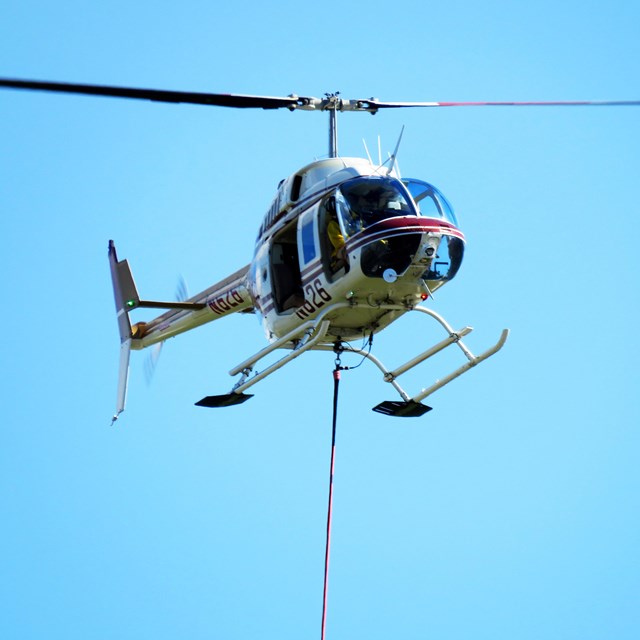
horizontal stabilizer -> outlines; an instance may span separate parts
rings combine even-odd
[[[174,302],[172,301],[151,301],[139,300],[136,305],[131,305],[131,308],[145,308],[168,309],[173,309],[197,311],[203,309],[207,306],[206,303],[183,302],[179,301]]]
[[[196,406],[200,406],[212,408],[231,406],[243,403],[252,397],[252,394],[240,394],[231,392],[233,393],[212,396],[208,396],[195,403]]]
[[[121,341],[133,337],[129,320],[127,314],[137,308],[149,308],[176,310],[197,311],[203,309],[208,305],[204,302],[182,301],[159,301],[141,300],[129,265],[127,260],[118,260],[114,242],[109,241],[109,256],[116,307],[118,318]]]

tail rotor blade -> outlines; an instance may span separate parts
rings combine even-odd
[[[176,300],[180,302],[186,302],[189,298],[188,286],[184,278],[180,276],[177,283],[176,288],[175,294]]]
[[[164,341],[156,344],[152,347],[145,361],[144,370],[145,368],[145,379],[147,384],[151,384],[160,358],[164,343]]]

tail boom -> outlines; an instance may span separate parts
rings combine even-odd
[[[228,277],[182,303],[140,303],[139,307],[169,308],[167,312],[148,322],[140,322],[132,327],[133,336],[132,349],[142,349],[204,324],[234,313],[253,311],[253,304],[246,285],[248,265]]]

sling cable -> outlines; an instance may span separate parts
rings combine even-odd
[[[327,608],[328,586],[330,551],[332,511],[333,499],[333,483],[335,464],[335,454],[336,434],[337,418],[338,396],[340,377],[340,373],[344,368],[341,366],[340,355],[343,349],[340,343],[336,342],[334,349],[336,353],[335,366],[333,373],[334,384],[333,407],[332,430],[331,455],[330,464],[329,487],[327,518],[324,572],[323,603],[322,613],[321,636],[321,640],[325,640]]]
[[[333,373],[334,384],[331,451],[329,483],[329,490],[327,516],[324,574],[323,601],[321,631],[321,640],[325,640],[326,636],[326,627],[330,552],[331,532],[333,497],[333,482],[335,466],[335,453],[337,418],[338,396],[340,377],[341,371],[356,369],[364,362],[366,355],[357,365],[349,367],[341,365],[341,353],[346,350],[349,351],[349,347],[344,345],[339,337],[334,346],[334,352],[336,353],[335,366]],[[373,340],[373,331],[368,338],[368,352],[371,352]]]

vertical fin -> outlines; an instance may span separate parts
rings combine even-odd
[[[116,410],[112,420],[113,425],[125,408],[128,382],[129,363],[132,337],[131,325],[128,315],[128,310],[137,306],[140,300],[127,260],[118,261],[114,242],[110,239],[108,252],[117,317],[121,345]]]
[[[118,261],[117,255],[114,243],[111,239],[109,242],[109,258],[113,289],[121,343],[126,340],[132,338],[131,326],[129,321],[128,314],[129,309],[135,308],[139,304],[140,300],[135,283],[128,264],[126,260]]]
[[[127,340],[121,343],[120,354],[119,374],[117,394],[116,411],[113,416],[111,424],[112,426],[117,420],[119,416],[124,410],[126,402],[128,383],[129,362],[131,347],[131,340]]]

